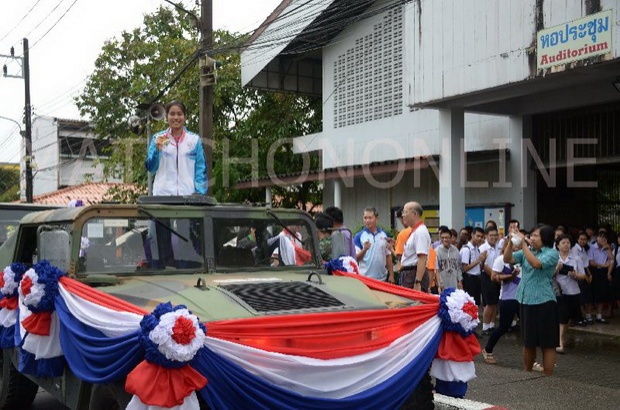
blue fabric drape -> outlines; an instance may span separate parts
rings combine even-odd
[[[442,394],[448,396],[459,398],[463,398],[467,391],[468,386],[467,382],[457,382],[459,381],[448,382],[436,379],[436,384],[435,389],[437,393]]]
[[[47,359],[43,359],[35,360],[35,355],[26,351],[19,347],[19,358],[18,369],[20,373],[31,375],[42,378],[54,377],[58,377],[62,376],[66,363],[63,356]]]
[[[390,379],[362,393],[340,399],[329,399],[314,397],[306,397],[279,387],[261,379],[228,360],[217,355],[208,348],[202,348],[190,365],[208,378],[208,384],[200,392],[210,408],[219,409],[298,409],[302,408],[310,410],[345,409],[384,409],[400,407],[410,395],[413,389],[404,389],[400,386],[416,386],[427,371],[439,346],[442,334],[438,331],[431,341],[416,358],[401,371]]]
[[[123,379],[145,356],[138,340],[139,336],[139,329],[134,333],[124,336],[114,338],[105,336],[97,330],[83,324],[71,315],[62,297],[58,296],[56,300],[56,311],[60,320],[60,343],[67,362],[70,368],[79,378],[92,383],[107,383]]]
[[[15,326],[7,327],[0,326],[0,348],[4,349],[5,348],[11,348],[15,346]]]

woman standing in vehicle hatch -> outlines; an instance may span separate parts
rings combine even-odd
[[[166,118],[169,128],[153,135],[149,148],[146,163],[147,170],[155,175],[153,186],[153,195],[167,196],[172,195],[187,195],[198,194],[205,195],[207,191],[206,168],[205,156],[200,137],[196,134],[189,131],[184,126],[187,115],[186,106],[178,101],[173,101],[165,106]]]

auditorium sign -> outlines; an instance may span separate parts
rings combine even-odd
[[[537,68],[542,69],[554,66],[567,64],[576,61],[612,52],[612,36],[613,10],[607,10],[598,13],[589,15],[583,18],[542,30],[537,33]]]

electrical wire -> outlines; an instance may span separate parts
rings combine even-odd
[[[0,38],[0,41],[4,40],[7,36],[11,34],[24,20],[33,10],[39,3],[42,0],[37,0],[35,3],[18,22],[15,26],[8,31],[5,35]]]
[[[304,7],[309,5],[313,0],[306,0],[270,20],[266,20],[258,29],[269,26],[286,18],[291,18],[293,22],[282,25],[267,35],[265,39],[255,41],[249,46],[255,49],[272,47],[286,43],[299,36],[295,26],[313,20],[322,13],[318,12],[307,14],[300,18],[292,18],[303,12]],[[357,10],[360,6],[358,1],[347,0],[342,2],[333,12],[331,17],[310,30],[311,35],[343,27],[394,7],[394,4],[378,8],[370,12],[365,12],[347,19],[345,25],[338,15]],[[192,65],[198,57],[198,50],[192,56],[186,64],[160,92],[152,102],[157,101]],[[237,40],[228,44],[221,44],[216,48],[206,51],[210,54],[221,54],[239,49],[244,40]],[[309,52],[323,45],[310,46],[306,45],[286,50],[289,54]],[[404,0],[395,5],[401,5],[412,0]],[[66,14],[77,1],[75,0],[62,17]],[[245,66],[252,61],[245,61],[241,67]],[[52,28],[59,22],[59,18]],[[305,38],[309,34],[304,34]],[[64,93],[72,92],[69,90]],[[42,36],[37,42],[43,38]]]
[[[32,29],[25,35],[24,34],[23,38],[28,38],[31,33],[33,32],[47,20],[51,15],[65,0],[60,0],[54,7],[51,11],[47,13],[46,17],[45,17]]]
[[[54,23],[43,35],[30,46],[30,49],[34,48],[42,39],[46,37],[49,32],[56,27],[56,26],[66,15],[73,7],[77,2],[79,0],[74,0],[73,2],[68,8]]]

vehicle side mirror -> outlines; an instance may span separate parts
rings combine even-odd
[[[51,265],[55,266],[66,273],[69,269],[71,260],[70,257],[71,252],[70,240],[70,236],[68,232],[61,230],[42,230],[43,226],[39,228],[38,238],[39,260],[47,259]]]

